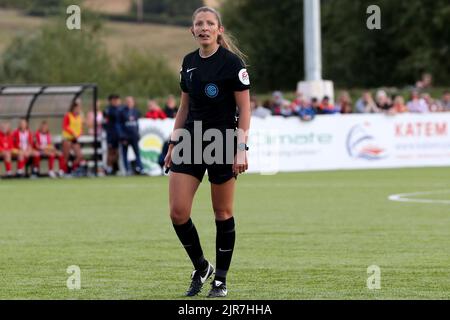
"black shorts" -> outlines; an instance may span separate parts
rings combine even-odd
[[[226,160],[226,143],[224,143],[223,150],[223,157],[221,162],[217,163],[206,163],[203,161],[200,163],[194,163],[194,156],[193,158],[194,151],[192,147],[191,151],[191,158],[189,163],[175,163],[172,161],[171,165],[170,170],[177,173],[182,173],[190,175],[195,177],[201,182],[206,171],[208,171],[208,179],[210,183],[217,184],[222,184],[233,178],[237,179],[237,175],[233,174],[233,164]],[[232,139],[230,147],[233,154],[233,159],[236,152],[236,145],[237,139]],[[203,152],[210,142],[204,142],[203,145],[202,152]],[[193,146],[193,141],[191,141],[192,146]]]
[[[176,164],[172,163],[170,170],[177,173],[182,173],[187,174],[193,176],[202,182],[204,174],[208,169],[208,179],[210,183],[217,184],[222,184],[233,178],[237,179],[237,175],[233,174],[232,165],[228,164],[214,164],[210,165],[202,164]]]

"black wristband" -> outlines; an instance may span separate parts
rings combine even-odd
[[[169,140],[169,142],[168,142],[170,146],[171,144],[175,145],[179,142],[174,140]]]

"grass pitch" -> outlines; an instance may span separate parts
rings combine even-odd
[[[247,175],[239,176],[235,204],[235,215],[237,223],[237,242],[228,281],[229,299],[450,299],[450,204],[440,203],[395,202],[388,200],[388,195],[435,190],[441,193],[419,196],[439,200],[450,200],[450,168],[317,172],[280,174],[273,176]],[[168,215],[168,180],[165,176],[144,178],[117,178],[46,180],[0,180],[0,299],[180,299],[187,288],[192,267],[172,228]],[[196,196],[192,218],[198,229],[206,257],[215,262],[215,227],[206,177]],[[81,290],[67,290],[66,283],[69,276],[65,270],[73,264],[81,268]],[[367,267],[377,265],[381,270],[381,290],[367,289]],[[206,287],[199,299],[207,294]]]

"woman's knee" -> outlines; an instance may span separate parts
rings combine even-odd
[[[224,221],[230,219],[232,216],[233,218],[233,212],[231,208],[225,208],[217,209],[219,208],[214,208],[215,219],[220,221]]]
[[[189,219],[190,217],[190,212],[187,208],[180,206],[171,206],[170,211],[170,217],[173,223],[177,225],[185,224]]]

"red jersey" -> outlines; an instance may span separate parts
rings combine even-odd
[[[16,149],[22,150],[26,150],[32,147],[33,145],[33,140],[31,131],[27,129],[27,130],[23,131],[23,132],[18,129],[13,132],[12,137],[13,135],[13,147]]]
[[[13,147],[13,138],[11,133],[5,133],[1,131],[0,132],[0,151],[11,151]]]
[[[35,134],[35,147],[40,150],[45,149],[50,146],[52,145],[52,141],[50,132],[45,133],[41,132],[38,129]]]
[[[155,110],[153,111],[148,111],[146,114],[146,118],[153,119],[166,119],[167,117],[167,115],[161,110]]]

